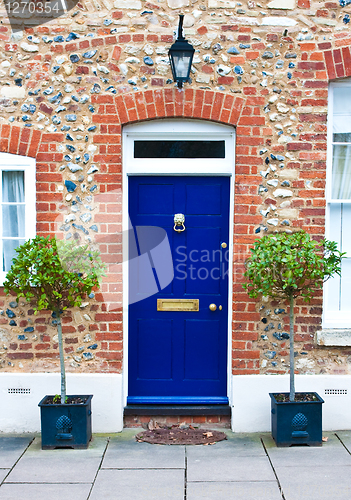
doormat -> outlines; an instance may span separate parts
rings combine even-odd
[[[176,427],[174,428],[159,428],[142,432],[135,436],[138,442],[147,442],[152,444],[173,445],[213,445],[217,442],[227,439],[226,433],[213,430],[208,430],[189,428],[180,428]]]

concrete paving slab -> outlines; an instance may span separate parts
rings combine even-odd
[[[6,437],[0,436],[0,468],[11,468],[14,464],[19,458],[28,446],[33,439],[33,436],[23,437]]]
[[[100,470],[89,500],[116,500],[116,498],[132,500],[154,500],[158,499],[167,500],[184,500],[184,471],[180,470],[125,470],[107,469],[109,470]]]
[[[235,434],[231,432],[227,432],[227,440],[221,441],[213,445],[203,446],[205,445],[191,446],[187,446],[188,453],[194,453],[196,456],[201,455],[202,451],[207,455],[209,453],[215,455],[234,457],[242,457],[249,456],[260,457],[265,457],[266,453],[261,441],[261,434]]]
[[[196,448],[187,447],[187,459],[188,471],[187,473],[188,481],[274,481],[275,477],[271,466],[266,456],[238,456],[236,457],[234,453],[221,455],[220,450],[213,452],[214,447],[205,446],[205,450]]]
[[[2,482],[8,473],[9,473],[10,469],[0,469],[0,483]]]
[[[350,454],[351,452],[351,431],[336,431],[335,434],[336,436],[342,443],[347,449]]]
[[[227,430],[226,429],[227,439],[217,443],[212,446],[216,449],[222,449],[221,453],[228,453],[237,456],[265,456],[266,454],[263,446],[261,441],[261,437],[267,435],[264,433],[255,433],[249,434],[243,433],[237,434]]]
[[[107,444],[107,438],[103,438],[95,437],[87,450],[60,449],[50,450],[41,450],[40,445],[40,439],[36,438],[25,454],[19,461],[6,479],[5,483],[91,483],[94,479]]]
[[[84,484],[3,484],[0,488],[0,500],[19,500],[17,499],[26,500],[61,500],[65,498],[71,500],[87,500],[91,486],[92,485]]]
[[[278,448],[271,436],[264,436],[263,441],[274,467],[279,466],[295,467],[296,465],[303,466],[308,466],[312,465],[316,466],[337,465],[351,465],[351,456],[344,447],[334,433],[323,433],[325,437],[328,437],[328,441],[323,443],[322,447],[297,446],[282,448]]]
[[[249,500],[253,499],[258,500],[281,500],[282,498],[278,487],[277,482],[270,481],[268,482],[204,482],[188,483],[187,488],[187,500],[217,500],[221,498],[240,500]]]
[[[179,446],[155,445],[147,443],[140,443],[133,439],[129,441],[122,441],[118,439],[112,438],[109,443],[101,468],[130,469],[143,469],[147,468],[154,469],[165,469],[169,468],[174,469],[185,469],[185,446]]]
[[[308,467],[304,466],[286,467],[276,467],[275,470],[279,479],[285,499],[288,500],[299,500],[303,499],[314,500],[328,500],[332,499],[343,500],[349,500],[351,497],[351,466],[345,466],[341,465],[333,467],[329,465],[327,466],[315,466],[311,463]]]

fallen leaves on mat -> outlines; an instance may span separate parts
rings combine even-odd
[[[159,426],[159,428],[150,429],[146,431],[139,433],[135,436],[138,442],[147,442],[153,444],[178,445],[213,445],[220,441],[227,439],[226,433],[214,430],[212,431],[204,431],[200,429],[194,429],[189,426],[186,428],[174,427],[170,428]]]
[[[154,430],[160,428],[159,424],[155,421],[151,419],[148,424],[148,429],[150,430]]]

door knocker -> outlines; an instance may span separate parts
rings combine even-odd
[[[184,226],[185,218],[184,214],[179,213],[174,215],[174,227],[173,229],[177,232],[183,232],[185,229],[185,224]]]

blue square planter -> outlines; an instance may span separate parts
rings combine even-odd
[[[285,447],[295,445],[299,445],[322,446],[322,405],[325,401],[316,393],[297,393],[300,394],[312,394],[316,397],[315,401],[298,402],[294,401],[280,402],[274,397],[280,394],[288,395],[290,393],[270,393],[271,401],[271,413],[272,435],[278,447]]]
[[[80,404],[47,404],[48,398],[53,398],[53,396],[46,396],[41,400],[39,404],[41,416],[41,431],[42,449],[68,448],[81,449],[86,449],[92,436],[91,415],[91,403],[92,395],[67,396],[72,398],[79,397],[86,400]]]

